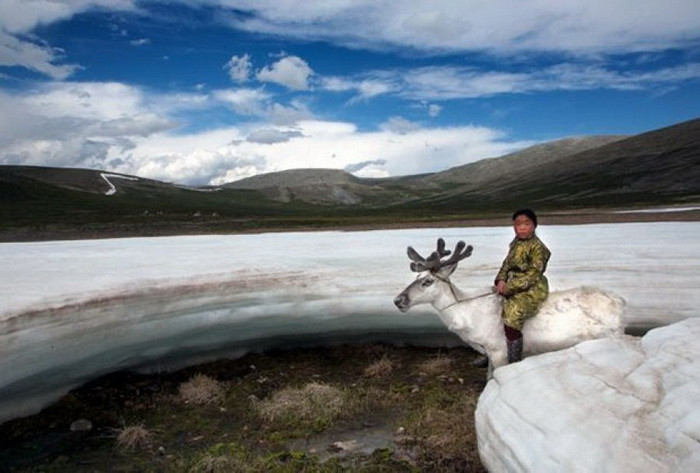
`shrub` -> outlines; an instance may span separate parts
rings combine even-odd
[[[447,373],[451,369],[454,362],[452,358],[442,355],[438,355],[421,363],[418,368],[420,372],[424,373],[431,376],[442,375]]]
[[[301,388],[286,388],[275,393],[268,399],[257,402],[257,412],[263,420],[270,423],[280,423],[290,425],[300,425],[310,426],[317,430],[322,430],[330,425],[332,421],[341,415],[346,404],[343,392],[337,388],[321,383],[312,382]]]
[[[224,390],[220,382],[206,375],[198,374],[179,386],[179,397],[180,401],[186,404],[202,405],[214,403],[222,399],[224,395]]]
[[[393,361],[386,356],[383,356],[382,358],[372,363],[364,369],[364,376],[369,377],[384,377],[389,375],[394,371],[395,365]]]
[[[151,445],[152,435],[143,425],[137,425],[135,426],[129,426],[119,430],[117,438],[117,444],[120,448],[132,451],[146,449]]]

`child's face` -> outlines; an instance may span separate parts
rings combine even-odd
[[[535,231],[535,227],[533,221],[529,219],[526,215],[519,215],[513,222],[513,227],[516,235],[518,239],[526,239],[531,237]]]

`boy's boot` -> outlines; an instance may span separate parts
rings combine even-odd
[[[506,337],[508,362],[511,363],[517,362],[522,360],[523,344],[523,336],[521,331],[504,324],[504,332]]]
[[[518,362],[522,360],[523,346],[523,338],[522,337],[512,340],[507,340],[507,348],[508,362],[511,363]]]

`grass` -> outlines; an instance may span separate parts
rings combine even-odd
[[[300,388],[289,387],[276,391],[268,399],[253,403],[260,418],[268,424],[280,426],[286,429],[304,427],[319,432],[330,426],[334,420],[342,415],[351,415],[351,411],[347,409],[349,403],[345,400],[346,394],[340,389],[326,384],[315,382],[311,382]]]
[[[150,447],[153,436],[153,434],[142,425],[137,425],[133,426],[127,426],[120,430],[116,438],[116,443],[118,447],[130,451],[143,450]]]
[[[224,394],[224,390],[221,383],[211,377],[201,374],[197,374],[186,382],[181,384],[178,389],[178,400],[185,404],[203,405],[210,404],[220,401]]]
[[[103,471],[126,472],[345,472],[484,471],[479,461],[472,413],[485,382],[485,371],[469,364],[476,354],[468,348],[439,349],[373,344],[252,354],[235,360],[222,360],[173,372],[147,376],[130,373],[114,373],[75,390],[39,414],[0,425],[0,472],[84,472]],[[69,423],[78,418],[89,419],[95,427],[89,432],[70,432]]]

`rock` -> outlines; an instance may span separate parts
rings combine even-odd
[[[337,441],[330,445],[328,450],[338,452],[342,451],[346,452],[350,452],[358,450],[360,448],[360,444],[355,440],[350,440],[346,441]]]

